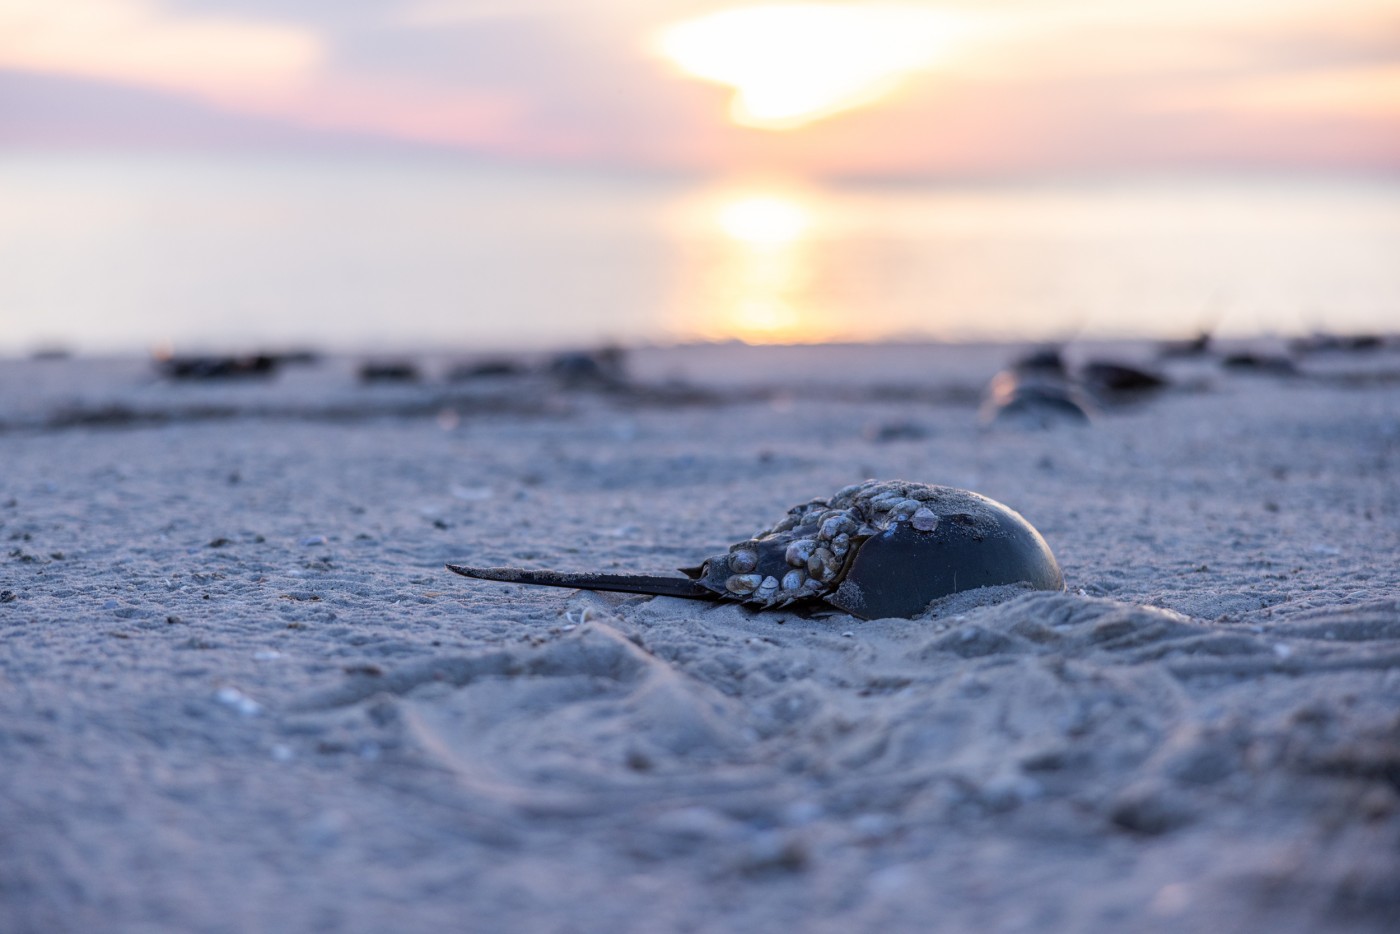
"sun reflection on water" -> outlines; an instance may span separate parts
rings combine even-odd
[[[758,246],[784,247],[800,239],[812,224],[811,214],[800,202],[789,198],[769,195],[744,196],[724,204],[717,213],[717,219],[721,230],[731,238]]]
[[[843,333],[833,305],[827,299],[815,256],[825,220],[819,201],[800,189],[743,189],[706,193],[685,206],[679,222],[699,261],[687,264],[675,306],[681,332],[706,341],[736,339],[751,343],[811,343],[836,339]]]

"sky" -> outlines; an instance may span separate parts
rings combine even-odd
[[[943,2],[755,3],[684,0],[0,0],[0,151],[188,151],[449,152],[496,160],[638,172],[696,173],[775,172],[862,178],[985,177],[1183,171],[1392,172],[1400,168],[1400,0],[947,0]]]

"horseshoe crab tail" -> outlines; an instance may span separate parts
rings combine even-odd
[[[619,592],[704,600],[718,600],[719,596],[692,579],[645,575],[579,573],[517,568],[482,568],[448,564],[446,568],[458,574],[477,579],[588,590]]]

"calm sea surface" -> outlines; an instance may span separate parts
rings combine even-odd
[[[1400,182],[1308,179],[890,188],[816,187],[785,182],[660,182],[486,169],[441,163],[0,156],[0,354],[56,345],[85,352],[145,350],[164,343],[182,349],[306,346],[338,350],[546,348],[602,342],[741,338],[753,342],[905,338],[1002,339],[1187,335],[1206,328],[1223,335],[1400,330]]]

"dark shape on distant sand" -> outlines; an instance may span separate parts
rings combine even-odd
[[[1186,340],[1172,341],[1164,341],[1158,345],[1158,355],[1163,358],[1189,358],[1206,356],[1210,348],[1211,334],[1207,331],[1201,331],[1194,337]]]
[[[864,433],[866,439],[876,443],[886,443],[908,441],[919,441],[927,439],[931,434],[930,430],[925,426],[917,422],[906,420],[893,420],[867,426]]]
[[[529,371],[525,364],[513,359],[501,357],[502,358],[490,358],[477,361],[460,363],[447,370],[446,379],[450,382],[466,382],[479,379],[525,376]]]
[[[244,355],[209,355],[171,356],[158,358],[155,364],[161,375],[173,380],[216,380],[269,377],[276,373],[282,362],[278,355],[269,353],[256,353]]]
[[[421,379],[421,374],[417,365],[410,361],[398,360],[378,360],[362,362],[358,371],[358,379],[364,383],[418,383]]]
[[[913,482],[868,480],[794,508],[777,525],[683,572],[688,577],[565,572],[511,568],[480,568],[448,564],[448,569],[468,577],[513,583],[739,602],[762,610],[823,602],[863,619],[917,616],[935,599],[977,588],[1025,583],[1038,590],[1062,590],[1064,578],[1055,558],[1040,534],[1019,514],[998,502],[969,491]]]
[[[1291,352],[1304,355],[1323,352],[1344,353],[1368,352],[1382,349],[1386,342],[1381,336],[1373,334],[1341,335],[1318,333],[1308,336],[1291,340],[1288,345]]]
[[[1087,424],[1094,406],[1073,381],[1057,348],[1041,348],[1013,362],[1008,368],[997,373],[989,384],[980,412],[983,422],[1043,428],[1062,423]]]
[[[626,370],[626,351],[619,347],[609,346],[590,351],[574,351],[561,353],[553,357],[547,365],[547,374],[570,388],[623,389],[629,382]]]
[[[281,352],[275,355],[282,364],[290,366],[312,366],[320,363],[321,359],[320,352],[307,348],[302,348]]]
[[[1131,365],[1109,361],[1096,360],[1087,363],[1080,369],[1080,377],[1084,384],[1095,397],[1105,401],[1127,401],[1144,396],[1169,386],[1169,380],[1163,375]]]
[[[1026,374],[1037,374],[1047,377],[1068,378],[1068,371],[1061,350],[1054,346],[1044,346],[1036,349],[1024,355],[1012,364],[1013,369]]]
[[[1295,376],[1299,374],[1298,366],[1288,357],[1280,355],[1245,351],[1228,354],[1221,359],[1221,366],[1230,370],[1280,376]]]

